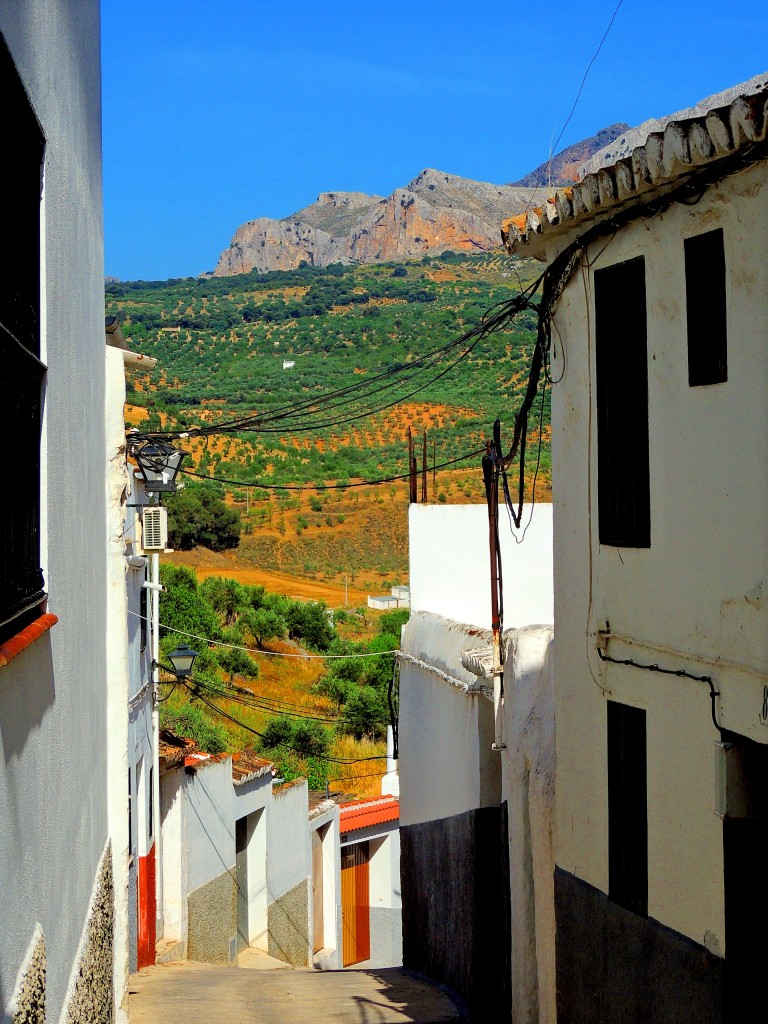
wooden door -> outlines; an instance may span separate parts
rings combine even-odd
[[[312,835],[312,876],[313,898],[313,952],[317,953],[324,945],[323,893],[323,858],[322,839],[317,830],[313,830]]]
[[[342,848],[341,854],[342,918],[342,961],[344,967],[370,959],[369,859],[369,845],[367,841]]]

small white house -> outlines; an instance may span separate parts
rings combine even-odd
[[[377,968],[399,966],[402,962],[402,940],[400,874],[399,804],[397,796],[385,795],[379,798],[357,800],[340,804],[339,820],[340,840],[340,881],[342,924],[342,967],[352,966]]]
[[[524,542],[518,545],[503,520],[500,529],[506,622],[503,677],[504,695],[494,712],[488,520],[486,507],[411,505],[409,517],[411,616],[404,628],[400,658],[399,755],[403,964],[449,985],[465,999],[472,1020],[509,1020],[512,1012],[518,1024],[554,1024],[554,931],[552,821],[554,789],[554,706],[551,659],[552,573],[552,506],[537,504]]]
[[[236,963],[238,951],[252,945],[265,949],[271,944],[270,917],[282,893],[276,895],[268,877],[268,825],[272,801],[272,763],[252,754],[214,756],[196,751],[190,743],[164,731],[161,743],[161,785],[164,958],[184,958],[222,964]],[[297,837],[303,840],[303,831],[286,832],[286,821],[280,821],[287,849]]]

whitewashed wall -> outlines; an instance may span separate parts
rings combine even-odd
[[[468,624],[491,628],[489,532],[487,507],[483,505],[427,505],[411,504],[409,512],[410,579],[411,609],[430,612]],[[552,541],[552,508],[550,504],[536,503],[523,543],[516,543],[504,507],[500,508],[500,540],[503,563],[505,627],[512,628],[533,623],[551,623],[553,618]],[[528,521],[532,509],[525,507],[523,525]]]
[[[48,1019],[57,1021],[76,981],[72,972],[86,923],[99,863],[108,841],[107,730],[105,681],[107,677],[107,550],[103,253],[102,245],[99,8],[97,0],[31,0],[0,6],[0,26],[46,136],[45,180],[42,208],[42,358],[49,365],[42,442],[42,562],[50,596],[49,609],[60,618],[55,628],[0,672],[0,852],[0,1009],[13,997],[18,974],[39,922],[46,941]]]
[[[634,223],[587,254],[594,270],[641,255],[646,261],[650,451],[651,547],[645,550],[600,547],[597,535],[595,368],[588,346],[594,310],[589,273],[577,275],[566,289],[557,312],[557,329],[568,360],[565,375],[553,390],[553,449],[557,453],[554,485],[558,794],[557,864],[605,892],[608,888],[606,745],[606,697],[646,709],[648,746],[649,916],[721,954],[724,949],[722,824],[715,814],[714,730],[707,684],[599,663],[594,646],[596,632],[608,618],[612,630],[656,647],[611,643],[610,654],[713,676],[721,694],[717,710],[721,724],[758,742],[768,743],[768,725],[762,723],[763,677],[768,667],[768,613],[762,589],[768,574],[768,462],[764,457],[768,425],[766,382],[768,378],[768,265],[763,257],[768,228],[768,196],[763,165],[758,164],[710,188],[695,206],[675,205],[661,215]],[[720,227],[724,230],[728,307],[728,382],[705,387],[688,387],[683,238]]]
[[[268,851],[267,859],[269,899],[270,903],[287,893],[310,875],[311,854],[308,818],[307,784],[305,780],[300,780],[275,791],[269,810]]]
[[[478,678],[461,666],[461,652],[491,643],[490,631],[458,623],[436,615],[415,611],[403,631],[402,651],[425,665],[402,659],[400,668],[399,760],[401,783],[400,798],[400,825],[404,826],[448,817],[481,807],[498,805],[500,796],[500,758],[490,750],[493,739],[493,706],[487,695],[477,691]],[[428,669],[427,664],[455,679],[453,684]],[[413,548],[410,562],[414,564]]]

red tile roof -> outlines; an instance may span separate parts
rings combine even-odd
[[[345,833],[399,819],[399,801],[397,797],[390,796],[373,799],[365,799],[349,802],[340,806],[340,832]]]

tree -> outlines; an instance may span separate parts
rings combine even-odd
[[[285,619],[276,612],[268,608],[263,607],[256,609],[249,609],[242,614],[241,621],[252,634],[259,648],[263,648],[266,641],[273,638],[284,638],[287,629]]]
[[[215,640],[220,639],[221,632],[220,622],[212,607],[201,593],[194,572],[187,567],[167,564],[160,564],[160,578],[166,589],[160,596],[160,621],[171,628]]]
[[[292,721],[284,716],[277,716],[269,720],[264,728],[262,737],[264,746],[268,749],[291,744],[293,729]]]
[[[296,601],[291,603],[286,618],[290,638],[304,640],[307,645],[319,650],[327,650],[335,635],[334,631],[329,622],[326,605],[322,602],[306,602]]]
[[[170,707],[165,704],[161,705],[160,715],[162,726],[183,737],[195,740],[201,751],[211,754],[219,754],[227,749],[227,735],[224,729],[220,724],[213,721],[198,707],[186,703],[179,707]]]
[[[169,543],[178,550],[191,550],[194,546],[199,545],[214,551],[221,551],[237,547],[239,543],[241,526],[239,514],[233,509],[228,508],[212,488],[189,486],[167,498],[169,535]]]
[[[202,595],[222,618],[224,625],[232,625],[237,619],[239,612],[247,606],[249,597],[246,588],[233,579],[216,576],[210,576],[200,584],[200,591]]]
[[[371,686],[367,686],[358,688],[351,693],[344,708],[342,719],[342,728],[358,739],[366,738],[377,739],[385,736],[389,717],[386,695]]]
[[[408,621],[410,614],[409,609],[403,608],[382,614],[378,623],[378,630],[379,634],[390,634],[399,639],[401,632],[401,627]]]

